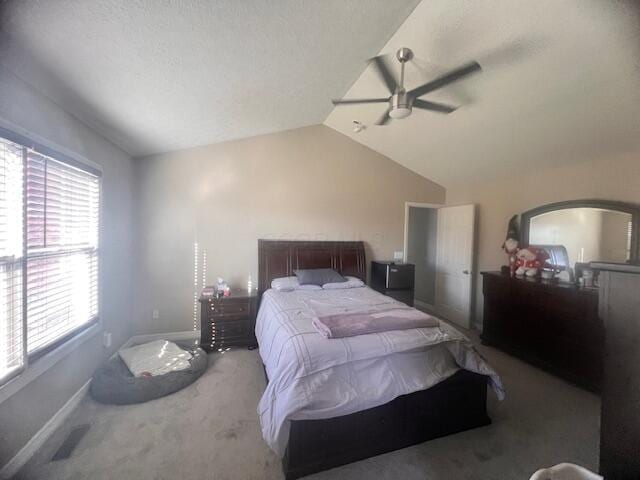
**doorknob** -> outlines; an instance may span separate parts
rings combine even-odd
[[[462,273],[466,275],[468,275],[470,273],[469,270],[464,269]]]

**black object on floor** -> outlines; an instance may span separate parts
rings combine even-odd
[[[53,457],[51,461],[56,461],[65,459],[69,458],[76,447],[90,428],[90,424],[83,424],[73,428],[70,433],[57,451]]]

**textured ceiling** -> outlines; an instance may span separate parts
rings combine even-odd
[[[499,0],[483,1],[457,0],[423,0],[382,50],[381,54],[392,54],[401,46],[413,48],[416,58],[407,68],[407,87],[412,88],[474,58],[483,66],[484,72],[423,97],[462,106],[456,112],[446,115],[417,110],[408,118],[383,127],[371,125],[384,110],[385,105],[349,106],[336,107],[324,123],[446,187],[516,171],[522,172],[523,188],[527,188],[527,171],[547,165],[582,161],[640,151],[640,18],[634,2],[593,0]],[[371,69],[366,69],[348,92],[347,97],[385,96],[385,88]],[[363,132],[354,134],[351,123],[355,118],[368,126]]]
[[[343,95],[363,70],[365,60],[378,52],[417,4],[418,0],[210,0],[187,1],[124,0],[11,0],[3,2],[1,47],[2,61],[8,68],[129,153],[135,156],[190,147],[314,124],[322,123],[331,110],[330,97]]]

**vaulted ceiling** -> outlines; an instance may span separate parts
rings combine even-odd
[[[571,0],[421,0],[229,0],[177,2],[146,0],[7,0],[2,3],[1,63],[133,156],[179,149],[323,123],[446,187],[513,171],[526,175],[528,169],[640,151],[640,16],[635,1]],[[423,97],[461,106],[448,116],[421,110],[381,128],[372,124],[384,110],[384,104],[332,108],[330,98],[382,96],[386,89],[365,61],[376,54],[392,55],[401,46],[411,47],[416,57],[407,67],[406,86],[414,87],[474,58],[483,66],[483,72]],[[353,119],[367,126],[360,134],[352,130]]]
[[[210,0],[178,1],[134,0],[10,0],[0,2],[2,9],[1,60],[9,69],[129,153],[135,156],[196,146],[322,123],[331,110],[331,96],[343,95],[363,70],[363,60],[377,53],[417,4],[418,0]]]
[[[411,47],[416,57],[406,68],[406,87],[413,88],[473,59],[482,64],[483,72],[422,97],[461,107],[449,115],[416,110],[407,118],[382,126],[372,125],[385,109],[385,104],[337,106],[324,123],[444,186],[481,180],[508,172],[520,172],[525,185],[528,171],[550,165],[610,157],[629,152],[640,152],[640,19],[636,2],[591,0],[502,0],[480,1],[458,0],[423,0],[380,52],[392,56],[399,47]],[[373,69],[367,68],[347,93],[347,98],[387,96],[387,91]],[[358,134],[353,131],[352,120],[361,121],[367,127]]]

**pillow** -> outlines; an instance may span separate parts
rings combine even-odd
[[[294,272],[301,286],[311,284],[321,286],[327,283],[332,283],[345,282],[348,280],[334,270],[327,268],[321,269],[295,270]]]
[[[361,280],[355,277],[346,276],[347,281],[343,282],[331,283],[327,283],[322,286],[323,289],[342,289],[357,288],[365,286],[365,283]]]
[[[317,285],[300,285],[296,276],[291,276],[289,277],[283,277],[274,279],[271,284],[271,288],[275,289],[275,290],[284,292],[298,290],[320,290],[323,288]]]

